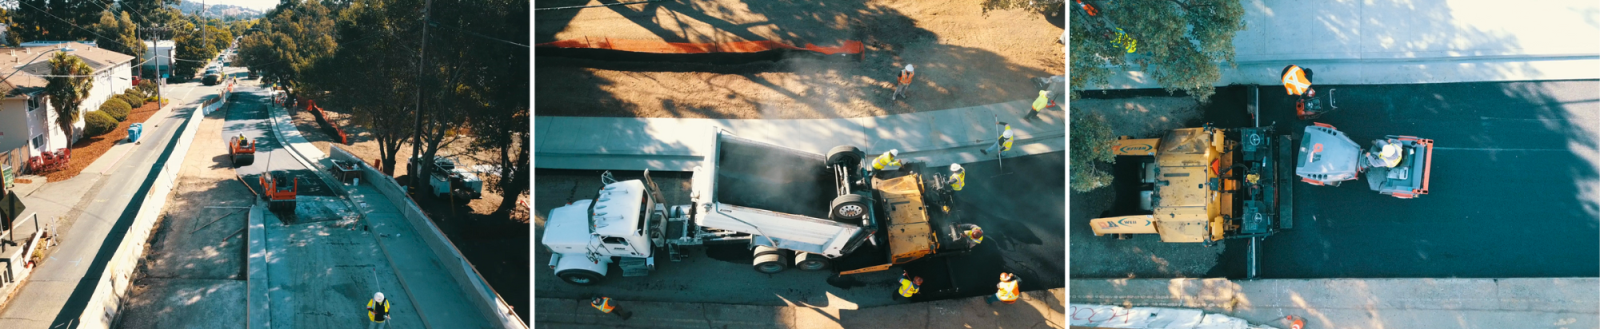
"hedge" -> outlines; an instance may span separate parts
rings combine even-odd
[[[132,108],[138,108],[142,106],[145,102],[143,96],[132,93],[125,93],[117,96],[125,102]]]
[[[103,110],[86,113],[85,118],[86,123],[85,130],[85,136],[97,136],[105,134],[115,129],[118,125],[118,121],[108,115]]]
[[[100,106],[99,111],[106,114],[118,122],[124,121],[131,111],[131,106],[119,97],[113,97]]]

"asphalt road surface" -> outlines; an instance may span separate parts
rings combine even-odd
[[[1003,166],[997,161],[963,164],[968,170],[967,187],[958,193],[958,208],[965,220],[985,228],[985,242],[968,255],[933,259],[904,266],[907,271],[926,278],[924,293],[912,301],[949,299],[993,294],[999,271],[1015,272],[1021,279],[1021,290],[1041,290],[1065,286],[1064,185],[1065,155],[1061,152],[1004,159]],[[835,279],[830,273],[789,270],[772,276],[753,272],[750,253],[744,245],[712,246],[694,252],[683,262],[658,261],[656,271],[649,277],[623,278],[615,267],[602,284],[586,287],[565,284],[546,268],[535,269],[535,290],[540,297],[579,298],[601,295],[627,300],[698,302],[761,305],[783,305],[791,301],[801,301],[824,307],[841,300],[861,306],[888,305],[899,270]],[[542,233],[542,219],[551,209],[572,201],[591,198],[599,186],[600,171],[556,170],[536,170],[535,175],[537,230]],[[687,203],[687,173],[651,172],[667,199],[676,204]],[[550,257],[548,249],[540,247],[536,253],[537,264],[548,264]],[[617,180],[637,179],[639,172],[614,171]]]
[[[298,179],[298,195],[313,196],[335,196],[332,190],[309,168],[295,159],[287,148],[278,141],[269,119],[268,106],[274,106],[267,90],[256,85],[241,84],[236,86],[231,105],[226,110],[226,123],[222,132],[222,139],[231,141],[238,136],[243,135],[256,143],[255,159],[250,164],[237,167],[236,172],[253,190],[258,192],[263,191],[258,179],[263,172],[271,172],[284,175],[286,181]],[[300,205],[301,208],[314,205]],[[228,152],[222,149],[224,155]]]
[[[1436,143],[1428,194],[1406,201],[1370,191],[1364,181],[1349,182],[1338,187],[1323,187],[1297,183],[1294,189],[1295,228],[1265,239],[1260,252],[1260,276],[1264,278],[1394,278],[1433,277],[1506,278],[1513,277],[1600,277],[1600,183],[1600,150],[1600,80],[1579,81],[1339,86],[1315,85],[1320,97],[1333,91],[1337,110],[1312,121],[1297,120],[1281,86],[1261,87],[1262,123],[1297,136],[1312,122],[1330,123],[1364,148],[1385,135],[1407,135],[1433,139]],[[1245,87],[1223,88],[1204,109],[1205,121],[1224,128],[1254,124],[1245,111]],[[1245,277],[1247,240],[1230,240],[1214,266],[1204,273],[1167,273],[1172,276]],[[1150,245],[1152,237],[1128,242],[1125,247],[1157,250],[1151,257],[1168,257]],[[1114,271],[1093,273],[1092,277],[1123,277]],[[1112,264],[1118,259],[1076,259]],[[1208,262],[1212,260],[1175,259],[1171,262]],[[1205,248],[1197,245],[1176,248]]]

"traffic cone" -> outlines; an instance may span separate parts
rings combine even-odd
[[[1289,329],[1304,329],[1304,319],[1296,316],[1290,315],[1285,318],[1290,321]]]

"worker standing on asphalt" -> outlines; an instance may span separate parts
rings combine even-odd
[[[893,298],[897,300],[903,298],[910,298],[919,292],[921,283],[924,281],[919,277],[913,277],[909,279],[907,277],[909,276],[907,272],[902,271],[902,275],[899,280],[900,286]]]
[[[892,149],[889,151],[884,153],[875,159],[872,166],[877,171],[881,171],[888,167],[898,167],[902,165],[901,162],[897,159],[898,151],[897,149]]]
[[[1039,92],[1039,96],[1032,104],[1032,110],[1028,115],[1024,117],[1024,121],[1031,121],[1038,118],[1040,113],[1043,109],[1053,105],[1048,96],[1050,92],[1045,90]]]
[[[1004,126],[1002,134],[993,145],[986,149],[980,151],[986,155],[997,150],[1000,152],[1009,151],[1012,147],[1014,139],[1014,134],[1008,123],[1002,122],[997,124]]]
[[[907,97],[907,91],[909,86],[913,80],[914,72],[914,68],[911,64],[907,64],[903,70],[899,73],[897,87],[892,99],[903,98]]]
[[[951,174],[945,183],[954,191],[959,191],[964,189],[966,173],[963,167],[958,164],[952,164],[950,167]]]
[[[1288,94],[1292,96],[1312,97],[1316,96],[1311,88],[1312,69],[1304,69],[1296,65],[1291,64],[1284,69],[1282,75],[1282,81]]]
[[[1007,272],[1000,273],[1000,281],[997,285],[998,291],[994,294],[986,298],[986,303],[991,304],[996,301],[999,301],[1008,304],[1014,304],[1019,297],[1018,285],[1019,281],[1015,276]]]
[[[609,297],[596,297],[591,301],[591,306],[605,313],[615,315],[625,321],[631,318],[631,313],[624,310],[616,310]]]
[[[366,308],[370,322],[368,328],[371,329],[375,328],[380,329],[386,327],[386,322],[389,318],[390,304],[384,297],[382,293],[378,291],[368,303]]]
[[[957,230],[961,233],[961,237],[966,240],[970,248],[979,245],[983,240],[983,232],[981,228],[974,224],[966,223],[957,225]]]

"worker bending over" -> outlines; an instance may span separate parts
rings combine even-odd
[[[952,164],[950,167],[951,174],[945,183],[954,191],[959,191],[964,189],[966,173],[963,167],[959,164]]]
[[[1028,115],[1024,117],[1024,121],[1031,121],[1038,118],[1041,111],[1046,108],[1054,106],[1052,101],[1048,97],[1050,91],[1040,91],[1037,99],[1032,104],[1032,110]]]
[[[1311,87],[1312,70],[1308,69],[1304,69],[1296,65],[1291,64],[1284,69],[1282,73],[1282,81],[1289,96],[1312,97],[1316,96]]]
[[[891,149],[891,150],[882,154],[874,160],[872,166],[874,170],[879,171],[885,170],[885,168],[896,168],[902,166],[902,163],[897,159],[898,151],[897,149]]]
[[[964,239],[968,244],[970,248],[979,245],[983,240],[983,232],[981,228],[975,224],[963,223],[956,226],[961,236],[957,239]]]
[[[596,297],[591,302],[591,306],[598,310],[602,311],[604,313],[616,315],[616,316],[625,321],[631,318],[631,313],[624,310],[616,310],[615,306],[611,304],[611,299],[608,297]]]
[[[993,145],[986,149],[980,151],[986,155],[992,152],[998,151],[1000,152],[1009,151],[1012,147],[1014,139],[1014,134],[1009,124],[1000,121],[999,125],[1003,125],[1004,127],[1000,137],[996,141]]]
[[[1014,304],[1020,295],[1018,288],[1019,281],[1012,273],[1002,272],[1000,275],[1000,281],[997,285],[998,291],[994,294],[986,298],[986,303],[991,304],[996,301],[999,301],[1008,304]]]

